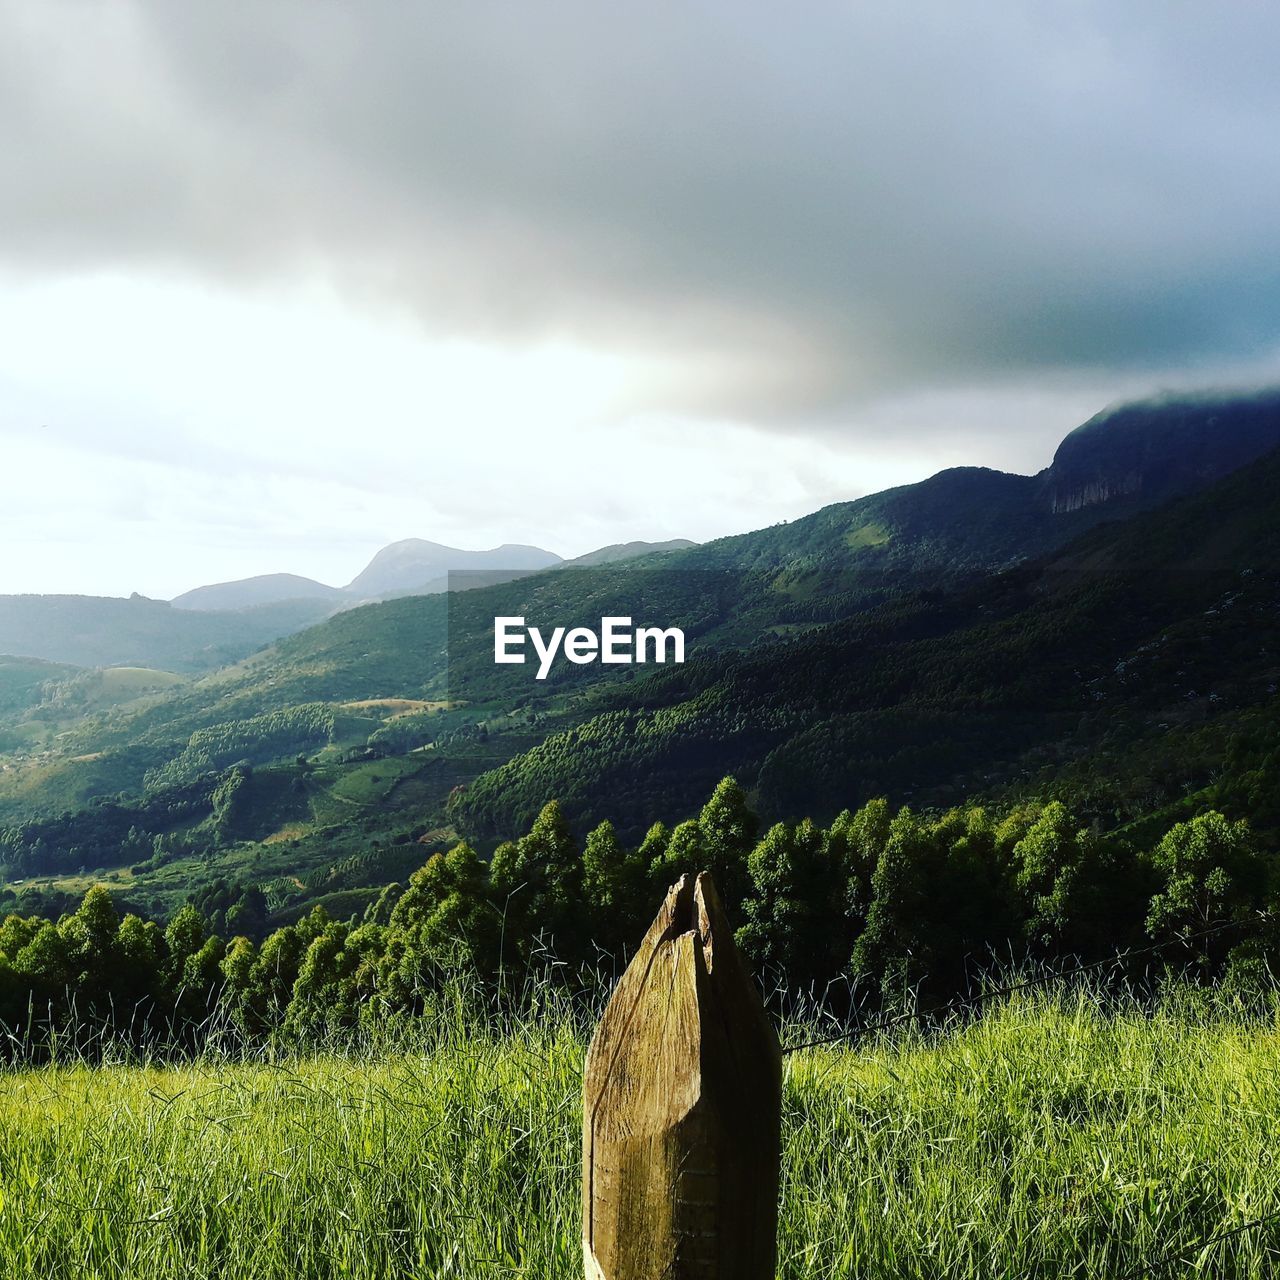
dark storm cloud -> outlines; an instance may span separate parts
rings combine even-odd
[[[13,267],[57,271],[102,266],[192,267],[226,279],[323,270],[348,289],[399,302],[437,329],[508,337],[567,335],[634,348],[705,354],[706,379],[681,391],[687,405],[751,417],[813,419],[862,396],[1082,370],[1127,373],[1243,360],[1275,349],[1280,321],[1274,230],[1280,175],[1274,142],[1280,86],[1269,60],[1280,36],[1280,11],[1168,4],[845,5],[681,4],[176,4],[41,7],[0,3],[7,37],[0,55],[0,254]]]

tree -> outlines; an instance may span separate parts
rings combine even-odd
[[[640,851],[630,851],[623,846],[612,823],[605,820],[589,833],[583,849],[583,890],[585,906],[589,916],[591,937],[597,943],[611,949],[633,947],[638,941],[648,903],[648,879],[649,859]]]
[[[238,969],[244,958],[244,949],[235,947],[237,972],[232,986],[240,993],[237,1006],[242,1023],[255,1033],[263,1032],[284,1020],[304,953],[313,935],[296,925],[280,927],[267,937],[252,960],[247,978]]]
[[[882,797],[869,800],[854,815],[845,810],[834,820],[829,832],[830,856],[844,866],[843,908],[851,938],[858,936],[865,925],[873,894],[872,878],[889,838],[892,819],[887,800]]]
[[[286,1018],[286,1031],[302,1040],[313,1040],[324,1031],[355,1025],[358,1007],[358,978],[363,950],[355,936],[359,933],[344,922],[329,921],[307,947],[294,986]],[[382,930],[377,926],[361,926],[379,936]]]
[[[658,821],[650,826],[637,851],[637,860],[651,870],[660,864],[670,840],[671,834],[664,822]]]
[[[167,947],[160,926],[155,921],[143,921],[137,914],[129,913],[120,923],[115,943],[116,967],[112,983],[120,1011],[132,1017],[141,1007],[144,1017],[153,1002],[160,996],[161,973]]]
[[[198,953],[206,938],[206,924],[203,916],[193,904],[187,903],[176,912],[165,929],[167,960],[165,971],[166,985],[175,993],[182,981],[183,973],[187,960]]]
[[[581,860],[560,805],[553,799],[543,807],[528,833],[515,842],[502,845],[494,852],[490,873],[495,902],[506,915],[505,937],[518,939],[517,947],[527,957],[531,941],[540,936],[553,944],[561,958],[572,959],[585,952],[585,914],[582,901]]]
[[[116,969],[116,943],[120,922],[109,892],[105,887],[99,885],[88,889],[77,911],[60,922],[59,931],[66,945],[65,952],[69,968],[69,982],[91,1007],[97,1006],[107,995],[110,980]]]
[[[461,842],[445,853],[434,854],[423,867],[412,873],[407,887],[390,914],[388,934],[401,940],[403,946],[398,965],[403,982],[412,991],[431,981],[431,975],[453,970],[488,975],[496,965],[500,917],[490,898],[486,867],[469,844]]]
[[[1101,873],[1101,852],[1097,838],[1091,830],[1081,828],[1062,802],[1050,802],[1012,849],[1016,887],[1024,899],[1027,915],[1023,933],[1031,945],[1045,951],[1088,950],[1098,911]]]
[[[228,945],[221,964],[224,1000],[238,1026],[249,1035],[255,1034],[262,1029],[253,1007],[253,973],[257,950],[252,940],[246,936],[241,935],[233,938]]]
[[[265,935],[269,916],[266,894],[256,885],[249,885],[243,889],[238,900],[228,908],[225,918],[227,932],[246,936],[259,943]]]
[[[250,762],[242,760],[228,770],[211,795],[212,811],[210,825],[219,843],[228,842],[235,836],[248,804],[248,785],[254,771]]]
[[[394,882],[383,887],[375,900],[366,909],[364,915],[365,922],[386,925],[390,923],[392,913],[399,899],[404,892],[404,886]]]
[[[1152,938],[1169,938],[1179,933],[1201,931],[1219,923],[1246,919],[1262,905],[1267,885],[1267,865],[1245,821],[1231,822],[1215,810],[1171,827],[1152,854],[1152,862],[1164,883],[1151,899],[1146,925]],[[1206,960],[1215,951],[1222,951],[1226,942],[1214,949],[1207,938],[1200,951]]]
[[[927,823],[904,807],[892,820],[871,881],[872,896],[865,928],[854,949],[852,961],[854,972],[878,978],[885,1002],[894,1005],[902,1004],[933,969],[932,912],[941,860]]]
[[[208,1014],[222,986],[221,962],[226,948],[219,937],[208,934],[204,918],[192,904],[188,903],[177,912],[165,930],[167,953],[164,969],[165,986],[170,996],[175,1013],[189,1022],[201,1022]]]
[[[717,786],[697,819],[680,823],[672,832],[660,860],[654,867],[654,879],[664,888],[681,875],[710,870],[725,906],[733,913],[740,906],[750,887],[747,859],[755,843],[758,820],[747,804],[745,793],[732,777],[725,777]]]
[[[834,850],[826,834],[807,819],[794,828],[780,823],[771,828],[747,860],[753,889],[742,905],[746,921],[735,936],[749,958],[759,967],[769,968],[784,976],[790,986],[803,986],[832,979],[840,969],[848,946],[842,902],[844,871],[838,843]]]
[[[32,937],[14,957],[13,966],[28,984],[34,997],[42,1004],[51,1001],[63,1002],[72,976],[72,962],[65,939],[51,922],[43,921]]]
[[[658,857],[651,866],[651,878],[655,890],[663,891],[684,874],[692,876],[707,868],[707,860],[704,850],[704,834],[697,819],[689,819],[677,824],[665,842]]]
[[[194,955],[188,957],[183,967],[180,1004],[180,1011],[188,1011],[197,1018],[207,1014],[213,1007],[221,992],[223,978],[221,966],[225,955],[225,943],[216,935],[210,935]]]
[[[702,853],[706,869],[711,871],[724,902],[736,907],[746,896],[750,883],[746,860],[756,842],[759,825],[758,819],[748,806],[745,793],[732,776],[726,776],[717,786],[701,812],[698,821],[703,840]]]

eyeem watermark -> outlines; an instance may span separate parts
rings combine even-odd
[[[544,681],[559,653],[574,664],[585,665],[597,661],[604,664],[685,662],[685,637],[681,628],[633,627],[630,616],[603,616],[599,632],[587,627],[555,627],[547,637],[538,627],[527,627],[524,616],[500,616],[494,618],[494,660],[496,664],[525,664],[527,640],[540,663],[535,679]]]

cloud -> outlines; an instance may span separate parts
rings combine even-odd
[[[8,0],[0,73],[0,261],[15,273],[186,272],[247,290],[284,279],[323,276],[358,303],[396,309],[430,333],[506,343],[579,342],[643,357],[668,370],[635,388],[627,408],[807,428],[846,422],[870,402],[958,387],[1025,384],[1041,376],[1119,382],[1261,360],[1280,345],[1280,293],[1273,244],[1280,171],[1273,142],[1280,88],[1267,55],[1280,37],[1280,13],[1263,7],[1212,11],[1185,4],[781,5],[712,3],[489,5],[149,3],[39,7]]]

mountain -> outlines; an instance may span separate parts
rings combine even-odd
[[[875,608],[778,643],[742,651],[710,652],[642,681],[614,686],[597,700],[595,711],[474,782],[451,808],[456,822],[481,837],[518,829],[553,795],[584,825],[608,816],[635,837],[637,824],[657,812],[681,813],[727,772],[751,789],[765,816],[830,818],[879,794],[932,807],[1041,780],[1041,794],[1068,772],[1101,821],[1134,820],[1158,805],[1178,805],[1190,790],[1217,785],[1227,773],[1253,797],[1247,807],[1256,821],[1278,822],[1275,742],[1280,731],[1280,450],[1201,491],[1124,522],[1099,526],[1048,557],[942,591],[906,589]]]
[[[368,602],[414,594],[432,594],[447,590],[450,571],[473,571],[478,575],[475,584],[506,581],[520,574],[545,569],[561,563],[559,556],[536,547],[508,543],[487,551],[464,550],[420,539],[408,539],[383,547],[348,585],[339,589],[305,577],[287,573],[270,574],[195,588],[170,601],[176,608],[207,611],[237,610],[255,606],[304,600],[327,602],[334,610]]]
[[[997,806],[1058,797],[1099,830],[1156,831],[1208,807],[1251,820],[1265,841],[1280,836],[1280,644],[1280,451],[1202,491],[1125,522],[1104,523],[1048,557],[940,589],[907,587],[854,616],[747,649],[710,649],[648,678],[503,704],[422,699],[439,677],[447,607],[438,595],[351,610],[236,667],[185,686],[167,700],[65,726],[53,723],[62,757],[21,756],[0,775],[1,836],[29,876],[134,861],[128,889],[178,903],[193,885],[225,875],[270,876],[281,901],[402,877],[423,855],[462,832],[483,848],[523,827],[553,795],[580,832],[605,816],[632,842],[656,815],[672,821],[696,809],[718,778],[732,771],[765,821],[809,815],[823,821],[878,794],[919,809],[944,808],[966,799]],[[246,776],[232,821],[218,810],[217,790],[228,769]],[[565,589],[575,574],[543,574],[544,586]],[[18,672],[21,688],[40,673]]]
[[[1041,499],[1055,515],[1136,497],[1149,505],[1202,488],[1280,445],[1280,391],[1270,390],[1244,395],[1167,396],[1105,410],[1069,434],[1059,447],[1052,464],[1041,476]]]
[[[570,560],[564,561],[561,567],[595,567],[673,551],[680,551],[692,548],[699,544],[687,539],[675,539],[662,542],[635,541],[608,545]]]
[[[950,468],[922,481],[829,506],[791,523],[713,541],[684,554],[677,563],[687,567],[787,569],[790,574],[813,574],[805,589],[810,596],[834,587],[823,574],[857,572],[956,572],[988,570],[1047,553],[1100,522],[1126,518],[1206,486],[1280,445],[1280,389],[1253,393],[1163,397],[1107,409],[1072,432],[1059,447],[1049,468],[1028,477],[977,467]]]
[[[274,574],[197,588],[171,602],[183,609],[228,610],[292,600],[328,601],[334,607],[447,590],[450,571],[473,571],[468,587],[491,585],[555,566],[598,567],[665,553],[684,552],[684,559],[663,559],[662,568],[757,570],[771,567],[818,575],[803,588],[809,597],[841,590],[840,583],[822,578],[828,571],[967,571],[988,569],[1047,552],[1102,520],[1121,519],[1207,485],[1280,445],[1280,391],[1165,396],[1108,408],[1067,435],[1049,467],[1032,477],[978,467],[952,467],[925,480],[830,506],[787,524],[698,544],[682,539],[609,545],[567,561],[538,547],[508,543],[487,551],[467,550],[410,538],[384,547],[344,589],[289,574]]]
[[[346,588],[335,588],[302,576],[285,573],[265,575],[194,588],[169,602],[177,608],[211,611],[229,610],[302,599],[328,601],[337,609],[375,600],[447,591],[450,571],[467,571],[466,589],[499,583],[558,565],[597,566],[696,546],[684,538],[663,542],[637,541],[606,546],[566,562],[537,547],[508,544],[490,551],[469,551],[411,538],[385,547]]]
[[[196,588],[173,599],[170,603],[176,608],[208,611],[235,610],[266,604],[297,600],[318,600],[336,603],[342,599],[342,593],[337,589],[298,575],[280,573],[259,576]]]
[[[361,600],[373,599],[393,594],[413,592],[428,586],[444,591],[447,574],[453,571],[483,570],[488,571],[524,571],[544,569],[562,563],[559,556],[534,546],[507,544],[485,551],[469,551],[419,539],[407,539],[389,545],[378,552],[366,567],[344,589],[347,594]]]
[[[1092,421],[1062,458],[1036,476],[1011,475],[983,468],[954,468],[922,482],[829,507],[794,522],[663,554],[660,572],[630,573],[643,559],[594,568],[563,568],[461,593],[446,605],[443,595],[414,596],[346,610],[191,688],[151,715],[170,718],[171,734],[301,703],[397,698],[500,702],[512,696],[510,677],[523,671],[492,663],[492,619],[500,615],[525,615],[539,621],[590,620],[635,609],[615,607],[619,598],[640,591],[645,621],[684,627],[692,646],[728,650],[777,645],[814,627],[860,617],[908,589],[934,591],[1051,553],[1100,524],[1122,520],[1158,503],[1167,486],[1193,484],[1216,448],[1231,462],[1271,440],[1280,446],[1280,412],[1235,414],[1230,401],[1156,402],[1142,410],[1147,468],[1141,485],[1106,500],[1055,512],[1054,493],[1065,494],[1068,475],[1132,475],[1132,453],[1109,442],[1108,422],[1127,440],[1129,417],[1114,410]],[[395,570],[455,553],[436,544],[408,542],[380,552],[362,578],[372,587],[395,581]],[[526,694],[568,700],[606,676],[599,666],[561,666],[551,679]],[[1179,452],[1198,461],[1171,475],[1168,456]],[[41,653],[45,657],[84,662],[84,655]],[[7,641],[0,626],[0,651],[24,652]],[[178,618],[222,617],[170,610]],[[517,547],[535,561],[549,553]],[[1276,403],[1253,396],[1248,405]]]
[[[776,610],[778,590],[796,599],[834,601],[827,618],[851,606],[868,583],[886,574],[983,572],[1047,553],[1102,521],[1123,519],[1208,485],[1280,445],[1280,390],[1163,397],[1107,408],[1066,436],[1047,469],[1029,477],[980,467],[952,467],[925,480],[834,505],[792,522],[699,545],[683,540],[613,544],[568,561],[536,547],[509,544],[487,551],[470,551],[412,538],[386,547],[341,591],[290,575],[274,575],[190,591],[173,603],[185,608],[237,608],[271,599],[327,599],[336,606],[446,591],[449,571],[473,571],[468,587],[494,585],[552,567],[601,567],[664,553],[658,568],[787,575],[765,602],[767,614]],[[816,620],[803,608],[792,616],[766,617],[763,626]],[[754,622],[741,628],[740,640],[759,631]]]
[[[337,611],[371,601],[447,591],[449,571],[467,570],[466,587],[473,588],[507,582],[563,563],[558,556],[535,547],[509,544],[486,551],[466,551],[412,538],[382,549],[348,587],[339,589],[292,573],[270,574],[195,588],[168,602],[147,599],[48,595],[0,596],[0,651],[83,666],[137,665],[187,673],[208,671],[237,661],[267,643],[314,625]],[[605,563],[694,544],[678,543],[634,543],[590,553],[578,563]]]

